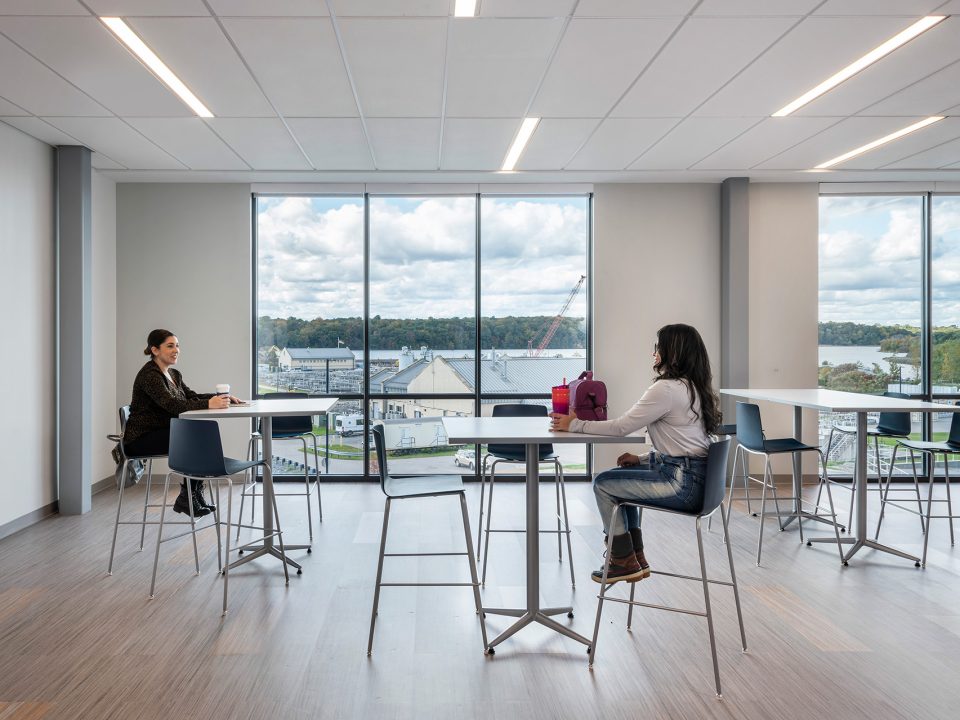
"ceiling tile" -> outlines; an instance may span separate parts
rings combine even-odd
[[[51,124],[67,133],[92,150],[102,153],[131,169],[185,169],[183,165],[120,119],[114,118],[58,118],[43,118]]]
[[[679,121],[675,118],[649,118],[645,119],[608,119],[603,122],[586,144],[567,166],[567,169],[598,170],[622,170]]]
[[[935,11],[939,14],[944,14],[949,15],[960,14],[960,0],[949,0],[949,1],[937,7]]]
[[[439,119],[391,118],[374,118],[367,121],[368,130],[374,151],[377,167],[383,170],[432,170],[438,168],[439,139]]]
[[[373,117],[438,117],[441,111],[444,56],[447,23],[446,19],[348,19],[339,21],[347,59],[356,86],[363,114]]]
[[[872,18],[810,18],[801,22],[772,48],[759,58],[697,110],[697,114],[708,116],[759,116],[771,114],[902,29],[902,18],[876,17]]]
[[[866,115],[902,115],[911,116],[915,115],[956,114],[947,107],[960,103],[960,61],[949,66],[865,109],[861,114]]]
[[[193,112],[158,80],[95,18],[19,18],[0,18],[0,31],[102,105],[118,115],[177,116],[191,116]]]
[[[784,118],[767,118],[760,123],[693,166],[698,169],[746,170],[771,157],[803,141],[837,122],[839,118],[809,118],[792,116]]]
[[[293,16],[300,17],[325,16],[329,15],[326,4],[317,0],[271,0],[267,3],[262,0],[207,0],[217,16],[228,17],[274,17]]]
[[[847,169],[871,169],[883,167],[927,153],[930,158],[939,154],[940,148],[953,141],[960,139],[960,118],[947,118],[941,121],[844,163],[840,167]],[[946,158],[939,161],[940,166],[950,161]]]
[[[569,15],[576,3],[576,0],[525,0],[521,2],[514,0],[483,0],[480,4],[480,17],[522,17],[533,18],[556,17],[565,17]]]
[[[91,155],[91,164],[94,169],[99,170],[122,170],[127,168],[106,156],[100,153],[94,152]]]
[[[305,170],[311,169],[302,153],[283,124],[279,119],[260,118],[214,118],[208,122],[220,137],[255,170]]]
[[[692,19],[682,26],[666,47],[612,112],[617,117],[683,116],[689,113],[751,61],[788,29],[793,20],[783,18],[772,18],[741,20],[729,18]]]
[[[109,116],[110,112],[4,37],[0,37],[0,95],[36,115]]]
[[[688,168],[750,127],[758,122],[760,118],[701,118],[697,117],[684,120],[665,137],[641,156],[629,169],[672,170],[680,170]]]
[[[695,16],[801,16],[813,10],[823,0],[704,0],[695,10]]]
[[[501,166],[508,150],[519,128],[520,122],[515,119],[447,119],[444,124],[440,168],[446,170],[498,170]]]
[[[544,70],[563,24],[563,20],[505,20],[494,19],[453,24],[447,63],[446,117],[521,117],[526,110]]]
[[[34,117],[1,117],[2,121],[41,141],[53,146],[64,145],[78,145],[78,140],[38,118]]]
[[[288,124],[315,168],[319,170],[366,170],[374,167],[368,143],[359,118],[287,118]]]
[[[81,6],[76,0],[4,0],[0,5],[0,15],[66,15],[89,16],[88,11]]]
[[[191,169],[202,170],[248,169],[248,165],[221,140],[216,135],[201,118],[131,118],[127,121],[145,136]]]
[[[0,116],[28,116],[31,114],[19,106],[0,97]]]
[[[824,95],[797,111],[800,115],[838,116],[854,114],[883,99],[902,88],[906,88],[948,65],[960,59],[960,18],[950,18],[934,27],[904,46],[864,70]],[[901,29],[905,29],[913,19],[901,19]],[[872,110],[869,114],[876,115],[883,114]],[[914,115],[920,111],[914,110],[908,114]]]
[[[960,140],[955,140],[926,151],[905,158],[884,167],[887,169],[934,169],[943,167],[956,168],[960,163]]]
[[[780,154],[758,164],[757,169],[809,169],[862,145],[866,144],[908,125],[921,118],[902,118],[854,117],[844,119],[815,136]]]
[[[944,0],[825,0],[827,1],[813,13],[818,15],[891,15],[916,18],[929,14],[941,4]]]
[[[204,16],[209,17],[210,14],[201,0],[164,0],[160,3],[156,0],[85,0],[87,4],[95,14],[102,17],[118,16],[122,17],[143,16]]]
[[[571,21],[532,108],[531,114],[542,117],[596,117],[605,115],[643,69],[678,23],[678,19],[624,20],[604,20],[576,19]]]
[[[516,166],[520,170],[558,170],[565,167],[590,134],[602,120],[598,119],[566,119],[544,118],[540,122]]]
[[[628,18],[666,16],[682,16],[688,13],[695,4],[697,0],[580,0],[576,8],[575,17]]]
[[[359,2],[355,0],[332,0],[333,10],[338,17],[347,17],[351,16],[360,17],[374,16],[385,17],[415,17],[438,16],[446,17],[452,14],[452,0],[363,0]]]
[[[201,100],[215,116],[242,117],[270,117],[276,114],[213,18],[134,18],[129,22],[142,38]]]
[[[330,20],[321,18],[311,19],[270,18],[266,19],[227,19],[222,22],[247,61],[257,79],[281,114],[293,116],[344,117],[358,116],[357,110]]]

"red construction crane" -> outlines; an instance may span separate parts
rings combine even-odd
[[[564,316],[575,298],[579,292],[586,278],[586,275],[582,275],[571,291],[561,309],[552,322],[536,349],[533,353],[533,357],[539,357],[543,351],[551,341],[559,327]]]

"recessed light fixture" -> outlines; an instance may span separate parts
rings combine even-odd
[[[201,118],[210,118],[214,117],[210,111],[142,40],[120,17],[99,17],[105,26],[125,45],[163,82],[186,104]]]
[[[476,13],[477,0],[455,0],[454,15],[456,17],[474,17]]]
[[[502,171],[513,171],[516,164],[540,121],[540,117],[527,117],[523,121],[515,139],[508,152],[501,168]]]
[[[840,163],[855,157],[921,129],[939,121],[944,119],[944,116],[931,116],[869,143],[848,152],[819,165],[815,166],[814,170],[826,169]]]
[[[785,117],[843,82],[917,36],[944,20],[947,16],[936,15],[924,17],[838,72],[809,91],[774,113],[771,117]]]

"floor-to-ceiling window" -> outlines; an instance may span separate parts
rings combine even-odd
[[[590,196],[495,196],[471,195],[259,196],[254,198],[257,354],[255,383],[259,393],[300,392],[340,398],[330,415],[316,419],[315,431],[321,435],[321,454],[330,474],[355,477],[376,471],[367,431],[371,422],[384,423],[391,473],[475,472],[486,448],[448,446],[441,422],[444,416],[490,414],[496,403],[549,404],[550,388],[588,368]],[[584,449],[563,447],[562,462],[567,473],[582,474],[588,469]],[[278,472],[299,470],[296,447],[276,443]]]
[[[865,393],[903,393],[948,403],[960,396],[960,198],[922,193],[898,195],[823,195],[820,200],[819,275],[819,386]],[[853,436],[835,437],[828,461],[831,470],[843,476],[852,473]],[[944,439],[950,424],[950,415],[928,417],[913,415],[913,438]],[[822,414],[820,422],[821,445],[825,450],[830,429],[835,423],[849,424],[853,418]],[[894,440],[881,440],[881,470],[886,474]],[[910,469],[898,461],[894,474],[907,474]],[[870,452],[868,474],[876,474],[874,454]]]

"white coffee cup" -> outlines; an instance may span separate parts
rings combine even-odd
[[[216,393],[219,395],[229,395],[230,391],[230,384],[217,384],[215,387]]]

